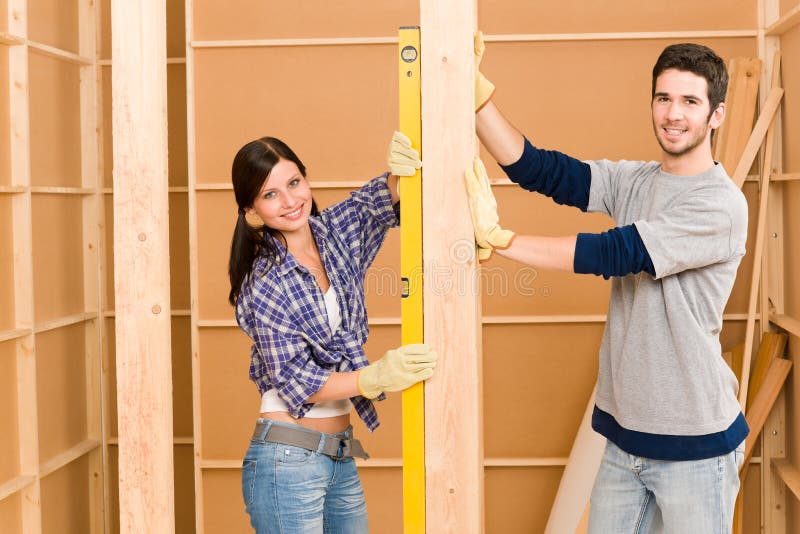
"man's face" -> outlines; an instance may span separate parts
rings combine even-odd
[[[708,142],[710,131],[720,125],[724,114],[724,105],[720,104],[709,119],[710,107],[707,80],[691,72],[674,69],[668,69],[661,73],[656,81],[655,93],[652,102],[652,117],[654,131],[658,142],[665,153],[675,157],[683,156]]]

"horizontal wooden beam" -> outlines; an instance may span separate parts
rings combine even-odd
[[[25,44],[26,40],[25,38],[5,32],[0,32],[0,44],[12,46]]]
[[[99,448],[102,444],[101,440],[92,439],[88,439],[57,455],[40,465],[39,474],[40,478],[43,478],[95,449]]]
[[[0,186],[0,194],[18,194],[27,192],[27,186],[5,185],[7,186]]]
[[[191,436],[174,436],[173,439],[173,445],[194,445],[194,438]],[[117,436],[112,436],[107,439],[106,444],[113,446],[118,446],[119,440]]]
[[[88,321],[96,319],[99,315],[95,312],[85,312],[49,320],[35,324],[33,330],[36,334]]]
[[[38,477],[32,476],[18,476],[0,485],[0,501],[1,501],[23,489],[36,481]]]
[[[800,472],[788,459],[782,458],[776,458],[771,460],[771,465],[786,486],[794,495],[796,499],[800,500]]]
[[[31,329],[20,328],[22,329],[15,329],[0,331],[0,342],[2,342],[21,338],[33,334]]]
[[[790,334],[797,338],[800,338],[800,320],[784,314],[774,314],[770,314],[770,321],[777,326],[785,330]]]
[[[765,36],[779,36],[787,32],[799,23],[800,23],[800,4],[789,11],[774,23],[765,30]]]
[[[27,43],[31,51],[35,53],[82,66],[91,65],[95,62],[90,58],[84,57],[72,52],[38,42],[28,40]]]
[[[771,181],[793,181],[800,180],[800,173],[773,173],[770,178]]]
[[[29,188],[32,194],[55,194],[78,195],[89,195],[94,194],[98,191],[94,188],[74,187],[46,186],[33,186]]]
[[[743,30],[709,30],[687,31],[645,32],[570,33],[536,34],[511,34],[485,35],[483,39],[487,42],[532,42],[579,41],[636,40],[674,39],[731,38],[756,37],[758,33],[755,29]],[[336,46],[382,44],[397,44],[398,36],[375,36],[371,37],[302,38],[234,40],[195,40],[190,42],[190,46],[195,49],[208,48],[278,47],[307,46]]]

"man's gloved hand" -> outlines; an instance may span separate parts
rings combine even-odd
[[[394,392],[403,390],[419,382],[432,377],[438,355],[425,344],[410,344],[386,352],[382,358],[359,371],[358,377],[358,385],[361,395],[370,399],[376,398],[383,392]]]
[[[497,212],[497,206],[485,168],[479,157],[475,156],[472,169],[465,170],[465,180],[475,237],[478,248],[478,258],[482,261],[488,259],[493,249],[498,248],[505,248],[509,246],[514,236],[512,231],[502,229],[499,225],[499,218]]]
[[[480,71],[479,68],[485,48],[482,32],[478,31],[474,36],[474,49],[475,71],[475,110],[476,112],[488,102],[492,95],[495,89],[494,84],[487,79]]]
[[[411,142],[409,138],[399,131],[394,131],[387,154],[387,161],[391,174],[398,176],[413,176],[417,169],[421,168],[422,164],[419,158],[419,152],[411,147]]]

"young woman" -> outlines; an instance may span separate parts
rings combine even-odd
[[[359,441],[353,438],[349,415],[353,407],[371,432],[379,425],[372,399],[382,399],[387,391],[400,391],[431,376],[437,355],[423,345],[407,345],[391,351],[370,365],[363,350],[368,331],[363,282],[365,274],[381,246],[388,229],[398,225],[397,175],[409,175],[422,165],[408,138],[396,131],[389,148],[389,172],[373,179],[346,199],[319,213],[313,199],[303,163],[285,143],[269,136],[250,142],[240,149],[233,162],[232,177],[238,213],[229,262],[231,289],[229,297],[241,329],[252,339],[250,375],[261,395],[260,414],[242,468],[242,489],[247,511],[257,533],[368,533],[366,507],[354,457],[368,458]]]

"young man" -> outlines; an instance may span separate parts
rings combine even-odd
[[[656,61],[652,78],[652,124],[662,151],[660,162],[613,161],[580,161],[561,153],[534,148],[489,101],[494,87],[476,70],[476,121],[478,137],[512,180],[525,189],[546,194],[556,202],[610,215],[618,226],[604,233],[561,237],[517,236],[499,226],[494,199],[480,159],[466,177],[479,257],[486,260],[494,249],[502,256],[536,267],[599,275],[612,280],[608,317],[601,347],[593,428],[609,440],[592,493],[589,533],[603,534],[663,531],[670,533],[726,533],[731,531],[734,504],[739,485],[738,468],[743,458],[743,442],[749,431],[737,401],[737,380],[722,358],[719,339],[723,311],[733,285],[738,266],[745,251],[747,208],[745,198],[711,154],[711,135],[724,119],[727,74],[723,61],[709,48],[692,43],[668,46]],[[476,40],[476,59],[479,63],[483,46],[479,34]]]

